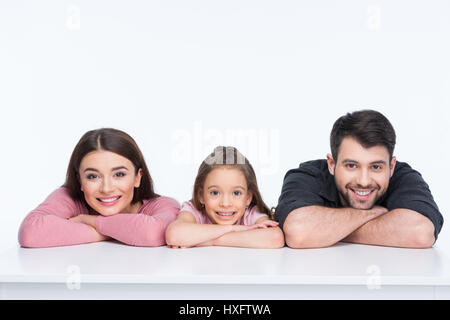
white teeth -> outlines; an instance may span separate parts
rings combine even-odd
[[[106,199],[98,199],[102,202],[112,202],[117,200],[118,199],[120,198],[118,197],[114,198]]]
[[[227,213],[225,212],[217,212],[217,214],[224,216],[230,216],[234,214],[234,212]]]
[[[365,196],[369,194],[371,192],[369,191],[363,192],[359,191],[355,191],[358,195],[363,196]]]

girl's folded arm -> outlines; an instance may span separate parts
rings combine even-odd
[[[190,247],[213,240],[221,236],[234,230],[234,226],[230,225],[204,224],[198,224],[195,219],[192,213],[187,211],[181,211],[176,220],[169,225],[166,231],[166,241],[168,246],[183,247]]]
[[[255,229],[225,234],[213,241],[213,245],[252,248],[280,248],[284,246],[284,235],[282,231],[278,226],[277,222],[270,220],[266,217],[262,217],[254,224],[258,227]]]

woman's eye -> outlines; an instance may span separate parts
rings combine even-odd
[[[89,174],[88,176],[87,174],[87,179],[91,180],[96,178],[99,177],[95,174]]]
[[[126,174],[123,172],[117,172],[115,175],[115,176],[120,177],[124,177]]]

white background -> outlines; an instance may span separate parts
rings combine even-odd
[[[0,0],[0,169],[0,249],[17,244],[17,232],[22,219],[52,191],[63,184],[70,155],[79,138],[88,130],[104,127],[113,127],[124,130],[134,137],[144,154],[158,193],[173,197],[181,202],[189,199],[197,169],[201,161],[219,144],[234,145],[253,163],[264,199],[269,206],[276,206],[285,172],[304,161],[325,157],[329,150],[329,134],[334,121],[346,112],[368,108],[379,110],[390,119],[396,130],[398,139],[395,155],[421,172],[428,183],[445,219],[450,207],[447,201],[450,121],[450,1],[348,1],[247,1],[182,1],[12,1]],[[436,246],[450,237],[445,223]]]

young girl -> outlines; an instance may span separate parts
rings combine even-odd
[[[272,220],[272,212],[264,203],[258,189],[255,173],[248,160],[233,147],[217,147],[201,164],[195,181],[192,200],[183,203],[176,220],[170,224],[166,231],[166,241],[169,248],[182,248],[196,246],[207,246],[211,245],[256,248],[278,248],[284,246],[284,236],[276,221]]]
[[[176,219],[179,208],[178,202],[171,198],[160,196],[154,193],[152,180],[142,154],[134,140],[127,133],[114,129],[105,128],[91,131],[84,134],[73,151],[67,171],[65,184],[50,194],[42,204],[28,214],[20,226],[19,235],[19,244],[24,247],[47,247],[72,245],[100,241],[113,238],[126,244],[137,246],[160,246],[165,244],[165,230],[169,223]]]

